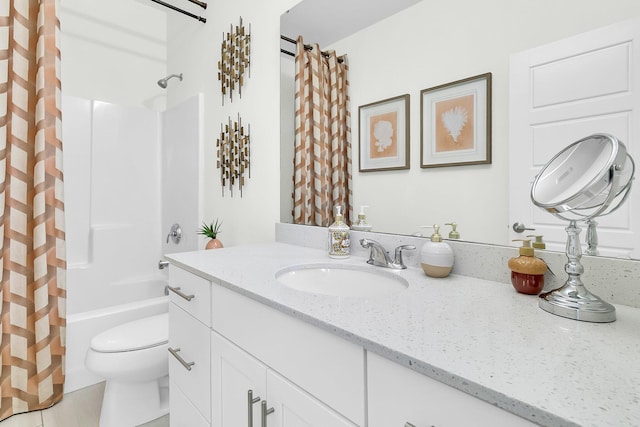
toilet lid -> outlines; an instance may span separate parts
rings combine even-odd
[[[168,313],[162,314],[140,319],[122,324],[107,330],[95,336],[91,342],[91,347],[94,351],[103,352],[119,352],[139,350],[154,347],[168,343]]]

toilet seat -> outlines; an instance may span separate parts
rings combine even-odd
[[[91,341],[90,346],[92,350],[102,353],[109,353],[126,352],[147,349],[163,345],[168,343],[168,313],[162,314],[140,319],[122,324],[105,331],[95,336]]]

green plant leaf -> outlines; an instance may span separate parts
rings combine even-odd
[[[211,239],[215,239],[220,232],[220,228],[223,222],[216,219],[215,223],[208,224],[205,222],[203,222],[201,227],[198,229],[197,233],[205,236]]]

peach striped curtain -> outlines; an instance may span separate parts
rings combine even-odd
[[[62,398],[64,378],[66,275],[62,165],[60,90],[60,55],[58,43],[59,22],[57,17],[55,0],[4,0],[5,4],[0,10],[0,237],[2,263],[0,320],[2,333],[0,339],[0,420],[15,414],[49,407]]]
[[[341,205],[348,224],[352,215],[351,140],[348,82],[348,68],[345,55],[341,64],[334,51],[329,51],[325,57],[316,43],[311,50],[305,50],[303,38],[298,36],[296,57],[295,132],[294,182],[293,199],[293,220],[295,224],[327,226],[333,222],[333,206]]]

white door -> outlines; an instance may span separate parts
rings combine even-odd
[[[211,345],[211,357],[212,407],[212,427],[219,427],[234,426],[243,427],[252,426],[256,427],[260,426],[260,406],[261,400],[266,399],[266,366],[248,354],[214,332],[212,332]],[[253,403],[249,405],[249,393],[251,389]],[[249,424],[250,416],[253,422]]]
[[[336,412],[273,371],[268,370],[267,375],[267,382],[268,396],[266,402],[267,410],[274,409],[267,417],[267,427],[356,427],[356,425],[350,422]]]
[[[622,141],[635,161],[640,164],[640,53],[637,46],[640,41],[640,20],[634,19],[565,39],[512,55],[510,66],[510,191],[510,224],[520,222],[536,230],[519,234],[512,231],[511,238],[523,238],[528,234],[543,235],[548,249],[564,251],[566,242],[565,222],[535,206],[530,199],[530,187],[537,173],[556,153],[569,144],[594,133],[611,133]],[[636,182],[626,203],[613,214],[597,219],[598,227],[599,250],[601,255],[640,258],[640,185]],[[585,244],[586,225],[582,222],[581,242]],[[630,214],[636,212],[635,218]]]

